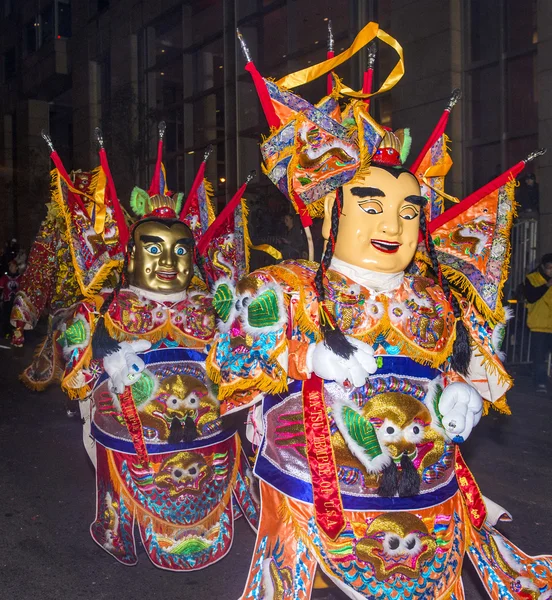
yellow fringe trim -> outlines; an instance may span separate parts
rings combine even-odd
[[[156,529],[160,533],[166,533],[176,530],[190,529],[201,526],[207,529],[211,527],[217,522],[229,503],[235,485],[240,463],[241,442],[239,436],[235,435],[234,440],[235,458],[231,476],[226,490],[221,500],[215,509],[209,514],[202,519],[192,524],[180,525],[170,524],[145,509],[128,493],[120,475],[114,463],[113,454],[112,450],[106,449],[106,453],[108,458],[108,466],[114,489],[119,496],[123,496],[128,503],[134,507],[135,511],[139,514],[145,515],[160,526]]]
[[[488,352],[483,346],[475,342],[472,343],[480,353],[484,369],[497,377],[499,384],[504,385],[508,385],[510,389],[514,384],[513,380],[509,375],[498,358],[491,355]]]
[[[505,318],[504,308],[502,302],[504,286],[508,277],[511,254],[511,248],[510,237],[513,221],[517,214],[517,205],[515,201],[515,189],[517,184],[514,178],[505,185],[505,191],[511,204],[511,208],[508,212],[507,221],[501,236],[507,242],[507,248],[502,267],[501,278],[498,285],[497,296],[497,307],[493,312],[481,297],[468,278],[461,272],[451,267],[444,265],[441,266],[443,273],[452,285],[456,285],[476,307],[478,311],[482,314],[484,318],[494,324],[501,321]]]
[[[208,218],[208,224],[209,226],[213,223],[216,218],[215,208],[214,203],[214,190],[213,186],[210,181],[206,178],[204,178],[204,186],[206,197],[206,203]]]
[[[506,396],[502,396],[500,399],[495,402],[491,402],[487,400],[484,400],[483,412],[483,416],[487,416],[489,413],[489,408],[491,407],[498,412],[506,415],[511,416],[512,412],[507,402]]]
[[[102,265],[98,272],[88,286],[84,285],[83,274],[77,260],[76,253],[71,234],[73,225],[71,216],[63,200],[61,189],[60,175],[55,168],[52,172],[51,185],[51,193],[52,199],[57,205],[64,218],[66,227],[65,238],[70,250],[75,276],[82,293],[85,298],[90,298],[102,289],[106,280],[113,270],[122,268],[122,261],[114,260],[110,260]]]
[[[29,366],[18,376],[19,381],[32,391],[41,392],[47,389],[52,384],[61,382],[63,375],[63,369],[59,363],[59,352],[55,340],[52,340],[53,348],[52,373],[48,380],[38,381],[31,379],[27,373],[32,366],[35,360],[37,360],[42,353],[48,341],[48,335],[39,344],[36,348],[33,354],[33,360]]]
[[[206,345],[212,341],[214,333],[207,339],[203,341],[186,334],[182,332],[167,319],[164,324],[149,332],[140,334],[138,333],[125,331],[114,322],[108,312],[104,318],[104,323],[109,334],[118,341],[125,341],[139,339],[144,339],[154,344],[162,339],[169,338],[190,349],[203,350]]]

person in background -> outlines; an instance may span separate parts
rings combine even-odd
[[[516,190],[516,201],[520,206],[519,213],[538,213],[539,207],[539,184],[538,184],[534,173],[528,173],[521,181],[519,186]]]
[[[0,277],[0,286],[2,301],[1,324],[1,334],[7,338],[11,335],[10,317],[15,297],[19,288],[21,275],[20,275],[17,263],[13,259],[8,265],[8,272],[4,274]]]
[[[545,254],[536,270],[528,274],[525,280],[524,289],[528,307],[527,325],[532,335],[532,344],[535,367],[535,381],[538,393],[547,393],[547,366],[548,356],[552,349],[552,254]]]
[[[280,241],[280,249],[284,259],[290,259],[307,258],[308,256],[306,237],[298,218],[291,214],[286,214],[283,218],[284,228],[285,226],[284,236]]]

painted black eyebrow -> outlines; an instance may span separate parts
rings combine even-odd
[[[160,243],[164,241],[163,238],[159,237],[160,236],[146,235],[145,234],[140,236],[140,240],[145,243]]]
[[[425,197],[417,195],[412,195],[405,197],[404,201],[407,202],[411,203],[417,206],[422,207],[427,201]]]
[[[369,197],[385,197],[385,193],[381,190],[377,188],[369,187],[355,187],[351,189],[351,194],[358,197],[362,198]]]
[[[194,245],[194,241],[193,238],[182,238],[178,240],[177,240],[176,244],[184,245],[192,247]]]

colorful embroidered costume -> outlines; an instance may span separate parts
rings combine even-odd
[[[371,22],[343,54],[274,83],[261,77],[249,59],[248,65],[273,131],[261,146],[266,174],[293,203],[306,225],[313,215],[325,214],[327,247],[321,264],[289,261],[254,272],[235,285],[218,281],[213,294],[220,330],[208,357],[207,373],[218,385],[222,415],[249,408],[251,435],[259,447],[254,471],[261,481],[261,522],[243,598],[310,598],[317,567],[351,599],[464,599],[460,575],[464,554],[469,555],[492,599],[548,598],[552,592],[552,556],[528,557],[493,527],[504,511],[483,497],[458,448],[489,405],[508,412],[504,395],[512,384],[501,363],[499,349],[505,316],[500,299],[509,250],[509,234],[514,210],[512,180],[522,163],[443,214],[434,203],[449,165],[443,132],[451,105],[411,173],[402,168],[408,132],[388,132],[370,118],[365,101],[371,90],[353,92],[334,78],[332,94],[313,106],[289,90],[330,71],[375,37],[393,46],[401,58],[382,90],[397,82],[402,72],[402,48]],[[341,110],[336,100],[342,95],[355,97]],[[353,221],[373,227],[374,236]],[[365,258],[373,259],[373,267],[363,268]],[[392,268],[403,255],[404,268]],[[341,231],[355,232],[350,240]]]
[[[24,331],[29,331],[35,328],[41,315],[48,314],[48,324],[47,335],[37,348],[32,363],[20,374],[20,379],[28,388],[41,392],[53,383],[59,382],[63,369],[63,359],[55,342],[58,328],[73,311],[73,306],[84,296],[75,275],[70,249],[67,243],[67,230],[65,218],[58,204],[55,200],[47,205],[47,215],[42,223],[31,249],[26,270],[23,275],[20,289],[15,299],[11,315],[11,322],[14,328],[13,343],[21,346],[24,341]],[[96,189],[101,196],[102,190],[98,188],[100,166],[91,173],[79,171],[72,173],[71,184],[83,194],[83,201],[89,214],[93,212],[95,203],[89,199],[96,199]]]
[[[71,396],[80,398],[85,427],[95,441],[87,447],[96,466],[97,490],[97,514],[90,531],[94,540],[121,563],[132,566],[137,562],[135,524],[150,560],[160,568],[177,571],[202,569],[224,557],[231,548],[235,516],[241,510],[253,527],[257,524],[257,497],[251,472],[242,451],[236,428],[223,427],[213,386],[205,373],[205,346],[211,342],[215,326],[212,302],[204,283],[194,275],[195,242],[214,224],[202,176],[192,190],[186,215],[182,213],[182,194],[168,195],[161,159],[162,135],[157,166],[149,193],[135,187],[130,203],[139,219],[125,235],[129,239],[120,285],[82,302],[59,338],[67,363],[62,386]]]

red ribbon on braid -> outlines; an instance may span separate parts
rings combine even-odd
[[[135,404],[132,395],[131,387],[127,386],[122,394],[118,396],[126,426],[131,436],[138,460],[143,467],[147,467],[149,460],[148,454],[143,434],[143,430],[141,421]]]
[[[302,393],[303,403],[303,414],[306,438],[307,458],[311,475],[315,518],[318,525],[331,540],[335,540],[343,530],[346,525],[338,482],[336,464],[332,446],[330,428],[324,399],[323,380],[314,374],[310,378],[304,381]]]

